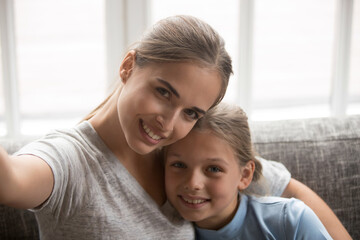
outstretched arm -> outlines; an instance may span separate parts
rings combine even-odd
[[[33,208],[38,206],[46,200],[50,196],[54,181],[52,171],[46,162],[39,158],[31,155],[25,155],[13,157],[8,155],[4,149],[0,147],[0,203],[10,206],[20,208]]]
[[[281,196],[288,198],[293,197],[301,200],[312,209],[321,221],[333,239],[345,240],[346,239],[352,239],[348,232],[334,213],[326,203],[313,191],[309,187],[294,179],[292,177],[289,183]]]

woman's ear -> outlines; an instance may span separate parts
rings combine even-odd
[[[133,50],[132,50],[128,52],[124,58],[120,66],[119,73],[121,79],[123,83],[126,83],[131,74],[133,69],[135,65],[136,56],[136,52]]]
[[[245,190],[250,184],[252,182],[253,174],[255,170],[255,165],[254,161],[250,160],[252,161],[247,162],[247,164],[241,168],[240,173],[241,171],[241,177],[239,182],[238,189],[241,191]]]

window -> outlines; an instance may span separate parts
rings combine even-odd
[[[50,0],[0,0],[0,37],[1,42],[0,55],[0,137],[15,137],[19,135],[41,135],[53,128],[69,127],[74,125],[101,102],[107,94],[110,81],[114,80],[125,49],[132,43],[138,39],[146,27],[165,17],[177,14],[188,14],[203,19],[216,29],[225,40],[227,49],[233,60],[234,71],[224,101],[240,105],[245,109],[251,120],[272,120],[294,118],[340,116],[347,114],[360,114],[360,27],[360,1],[334,0],[295,0],[291,1],[281,0],[268,1],[264,0],[195,0],[122,0],[116,1],[94,0],[66,0],[62,1]]]
[[[347,110],[347,114],[359,114],[360,112],[360,54],[360,1],[354,1],[354,5],[352,32],[351,46],[350,57],[350,64],[349,87],[349,106]]]
[[[257,0],[255,6],[254,35],[253,91],[253,101],[252,109],[253,117],[259,120],[268,116],[279,118],[325,117],[330,115],[330,108],[329,103],[331,88],[332,51],[334,42],[335,1],[323,0],[319,1],[303,0],[290,1],[282,0],[267,1],[263,0]],[[274,114],[269,113],[270,108],[273,108]]]
[[[15,11],[18,70],[20,112],[22,117],[22,133],[27,134],[36,133],[31,131],[48,122],[55,122],[54,127],[59,120],[69,120],[72,125],[99,103],[105,95],[105,69],[103,1],[97,0],[81,0],[71,1],[39,0],[35,1],[17,0],[15,4]]]
[[[5,117],[5,111],[4,100],[0,98],[0,137],[2,137],[6,135]],[[3,97],[4,93],[3,82],[2,61],[2,55],[1,48],[0,49],[0,93]],[[1,43],[0,45],[1,46]]]
[[[13,3],[13,14],[16,61],[12,63],[16,65],[16,78],[10,81],[17,81],[18,85],[17,93],[20,122],[20,133],[25,135],[42,134],[53,128],[61,126],[72,126],[100,103],[105,96],[106,89],[105,70],[105,41],[104,0],[69,0],[65,1],[47,0],[17,0]]]
[[[225,101],[238,104],[246,110],[252,120],[268,120],[315,117],[327,117],[340,114],[333,111],[332,100],[336,94],[335,101],[349,97],[349,105],[346,101],[342,107],[348,109],[348,114],[360,114],[360,85],[359,68],[353,66],[359,66],[359,1],[354,1],[355,5],[351,7],[349,1],[321,0],[317,1],[305,0],[296,0],[292,1],[280,0],[269,1],[263,0],[253,1],[249,0],[235,1],[214,1],[152,0],[151,16],[152,22],[167,16],[177,14],[190,14],[198,17],[210,23],[225,39],[226,47],[233,59],[235,73],[230,82]],[[336,28],[340,23],[340,30],[349,23],[342,20],[353,11],[353,31],[352,38],[353,46],[350,50],[351,62],[352,67],[349,78],[349,88],[343,92],[336,86],[347,86],[346,75],[346,70],[339,75],[334,69],[346,69],[346,63],[341,60],[347,53],[335,55],[336,50],[344,51],[350,43],[335,38],[338,33]],[[203,10],[206,5],[206,11]]]

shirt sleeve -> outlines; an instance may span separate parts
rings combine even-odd
[[[327,231],[324,226],[314,212],[306,205],[302,201],[295,199],[290,200],[285,206],[284,213],[284,231],[287,239],[315,239],[319,240],[326,239],[332,239],[332,238]]]
[[[30,210],[34,212],[45,211],[59,218],[64,215],[70,215],[71,211],[75,211],[75,206],[77,206],[78,200],[74,197],[74,194],[82,194],[83,189],[79,186],[84,186],[83,180],[84,178],[83,173],[80,169],[79,161],[72,161],[80,158],[81,153],[70,139],[65,137],[61,134],[56,132],[47,135],[44,137],[38,140],[28,144],[13,155],[33,155],[39,157],[49,165],[52,171],[54,178],[54,184],[52,192],[47,200],[38,207]]]
[[[247,194],[261,196],[281,196],[285,189],[289,183],[291,178],[291,174],[283,164],[279,162],[269,160],[259,157],[256,158],[261,162],[262,166],[262,173],[263,177],[256,182],[252,182],[248,188],[245,192]]]

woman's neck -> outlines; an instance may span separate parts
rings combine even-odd
[[[100,109],[98,111],[89,121],[92,125],[100,137],[117,158],[150,196],[151,196],[158,205],[162,205],[166,199],[164,189],[164,171],[163,166],[156,151],[145,155],[141,155],[132,150],[129,146],[126,140],[122,129],[120,123],[117,110],[117,102],[119,91],[114,94],[104,106]]]

